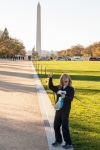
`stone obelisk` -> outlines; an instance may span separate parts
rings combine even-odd
[[[41,56],[41,7],[39,2],[38,1],[37,10],[37,20],[36,33],[36,51],[38,52],[38,56]]]

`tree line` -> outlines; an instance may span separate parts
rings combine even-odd
[[[61,50],[57,52],[57,56],[71,56],[69,57],[77,56],[81,56],[90,57],[91,56],[100,57],[100,42],[94,42],[94,43],[86,47],[86,48],[79,44],[75,46],[73,46],[69,49],[63,50]]]
[[[0,29],[0,57],[5,57],[5,58],[9,56],[9,57],[13,55],[23,55],[23,57],[26,53],[25,48],[22,42],[19,40],[15,38],[11,38],[9,35],[9,33],[6,27],[4,30],[5,31],[1,31]]]

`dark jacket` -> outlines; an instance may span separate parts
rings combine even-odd
[[[62,110],[66,110],[71,108],[71,103],[73,99],[74,95],[74,88],[69,86],[68,86],[63,89],[64,88],[59,89],[59,87],[58,86],[54,86],[52,80],[51,76],[49,79],[49,88],[54,92],[55,92],[57,96],[57,98],[56,103],[61,95],[59,94],[57,94],[57,93],[59,90],[66,91],[66,93],[63,106],[62,109]]]

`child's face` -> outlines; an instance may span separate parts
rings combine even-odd
[[[63,83],[64,86],[68,86],[69,80],[68,78],[64,78],[62,79]]]

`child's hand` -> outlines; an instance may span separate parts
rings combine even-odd
[[[48,76],[49,78],[52,77],[53,73],[52,71]]]
[[[65,94],[61,94],[61,97],[64,98],[65,98]]]

